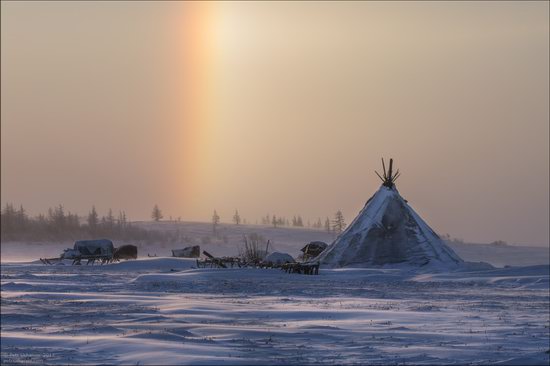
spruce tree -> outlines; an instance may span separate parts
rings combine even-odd
[[[151,216],[153,220],[157,222],[161,220],[163,217],[162,212],[159,208],[157,204],[155,204],[155,205],[152,212]]]
[[[238,212],[238,210],[236,210],[234,215],[233,218],[233,222],[237,225],[239,225],[241,221],[241,218]]]
[[[93,207],[92,205],[92,210],[89,212],[87,220],[89,230],[91,235],[95,235],[98,226],[99,220],[97,212],[94,205]]]
[[[220,217],[217,213],[215,209],[212,217],[213,231],[215,233],[216,233],[217,227],[220,221]]]
[[[333,222],[333,228],[336,233],[336,234],[340,234],[344,229],[346,225],[344,221],[344,218],[342,213],[339,209],[335,214],[335,218]]]
[[[331,226],[329,218],[327,217],[325,221],[325,229],[329,234],[331,231]]]

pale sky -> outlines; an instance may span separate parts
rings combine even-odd
[[[400,192],[435,231],[478,243],[501,239],[512,243],[549,245],[549,2],[439,2],[226,2],[216,3],[148,2],[1,2],[1,201],[24,205],[33,215],[61,203],[70,211],[85,214],[94,203],[100,212],[125,210],[131,219],[147,219],[154,204],[158,204],[165,214],[186,220],[209,221],[214,208],[227,223],[236,209],[251,223],[268,213],[290,217],[299,214],[313,222],[342,210],[348,224],[381,183],[372,170],[380,168],[380,157],[393,157],[403,176],[396,182]]]

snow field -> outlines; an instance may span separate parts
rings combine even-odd
[[[406,268],[321,270],[320,276],[287,274],[279,270],[239,269],[194,269],[194,260],[174,258],[152,258],[101,266],[46,266],[38,264],[2,263],[2,364],[72,364],[77,363],[142,364],[352,364],[356,363],[393,364],[400,363],[423,364],[445,363],[472,364],[517,363],[548,364],[549,330],[548,266],[540,266],[445,273],[423,273]]]

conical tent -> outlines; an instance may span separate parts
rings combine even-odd
[[[369,199],[359,214],[341,235],[315,259],[323,265],[335,267],[366,265],[380,265],[402,263],[418,266],[437,265],[450,268],[455,267],[461,263],[462,259],[440,239],[438,235],[429,227],[401,196],[397,190],[394,183],[400,173],[393,174],[392,168],[393,162],[390,158],[390,165],[387,173],[383,162],[384,171],[383,176],[377,175],[382,179],[383,183],[379,190]]]

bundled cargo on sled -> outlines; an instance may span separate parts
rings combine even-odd
[[[40,258],[41,262],[48,264],[52,264],[52,262],[58,262],[67,259],[73,260],[72,264],[80,265],[82,260],[87,260],[87,264],[94,264],[96,260],[100,261],[102,264],[111,262],[114,257],[115,249],[111,240],[105,239],[98,239],[94,240],[83,240],[75,241],[73,249],[67,249],[57,258]]]

